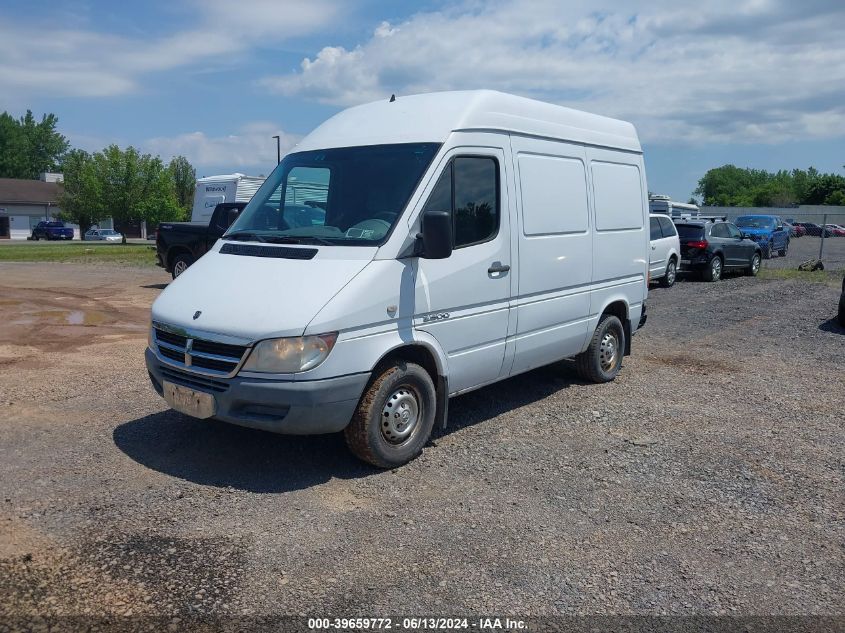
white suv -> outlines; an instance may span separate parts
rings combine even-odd
[[[680,257],[680,246],[678,233],[673,222],[669,216],[661,214],[650,214],[650,257],[649,272],[651,281],[660,280],[662,287],[670,287],[675,284]]]

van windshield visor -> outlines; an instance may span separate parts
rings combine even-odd
[[[386,240],[440,146],[437,142],[349,147],[293,153],[286,156],[260,188],[223,237],[228,239],[283,243],[302,243],[326,245],[379,245]]]

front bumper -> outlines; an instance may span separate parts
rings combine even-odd
[[[238,425],[277,433],[306,435],[338,432],[348,425],[370,376],[369,372],[313,381],[295,381],[233,377],[226,378],[189,373],[164,363],[148,347],[144,356],[153,387],[159,395],[163,394],[163,380],[195,390],[213,394],[216,404],[215,419]]]

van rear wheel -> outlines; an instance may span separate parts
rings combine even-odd
[[[400,360],[382,369],[366,389],[350,423],[344,431],[346,442],[351,451],[360,459],[380,468],[393,468],[407,463],[419,455],[431,435],[436,411],[436,390],[431,377],[421,366]]]
[[[612,381],[620,371],[625,348],[625,333],[621,322],[618,317],[610,314],[604,314],[601,318],[586,351],[580,354],[575,358],[577,371],[581,378],[590,382],[601,383]]]
[[[661,278],[660,282],[663,287],[668,288],[672,287],[676,281],[677,271],[677,266],[676,262],[673,257],[669,262],[666,269],[664,276]]]

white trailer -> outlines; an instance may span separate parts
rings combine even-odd
[[[211,176],[198,179],[194,199],[191,221],[208,224],[215,207],[219,204],[225,202],[248,202],[264,181],[265,177],[248,176],[238,173],[224,175]]]
[[[662,214],[667,215],[673,218],[692,217],[696,217],[700,216],[700,209],[697,205],[672,201],[670,197],[665,195],[653,195],[649,196],[649,209],[650,213]]]

